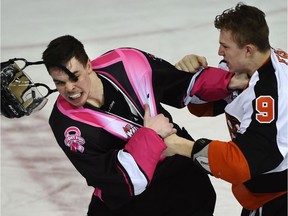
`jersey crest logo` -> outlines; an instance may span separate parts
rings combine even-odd
[[[238,131],[240,127],[240,123],[239,120],[232,116],[226,113],[226,120],[228,127],[230,135],[230,136],[232,139],[236,138],[237,134]]]
[[[129,124],[128,124],[124,127],[123,128],[123,129],[126,134],[129,140],[131,137],[132,137],[137,130],[138,128]]]
[[[278,49],[280,50],[274,50],[274,51],[279,62],[283,63],[287,65],[288,65],[287,58],[288,60],[288,55],[285,51]]]
[[[74,152],[76,152],[78,151],[82,153],[84,152],[84,147],[82,146],[86,143],[85,142],[84,138],[81,137],[81,132],[77,127],[73,126],[70,127],[65,130],[64,134],[65,138],[64,142],[67,147],[70,147],[70,150]]]

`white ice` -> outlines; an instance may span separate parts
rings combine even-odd
[[[16,57],[23,57],[30,61],[41,60],[42,53],[52,39],[65,34],[72,34],[83,42],[90,57],[94,58],[111,49],[128,46],[142,49],[174,63],[186,54],[194,53],[206,56],[210,65],[215,66],[221,58],[217,55],[218,43],[218,32],[213,25],[214,17],[225,9],[235,6],[238,1],[232,0],[148,0],[144,1],[130,0],[107,0],[103,1],[95,0],[1,0],[1,62]],[[56,95],[49,96],[49,102],[41,111],[30,116],[19,119],[8,119],[1,117],[1,216],[76,216],[85,215],[90,198],[93,189],[86,186],[85,180],[73,167],[57,144],[47,123]],[[223,140],[230,140],[226,128],[224,116],[213,118],[197,118],[188,113],[186,109],[178,110],[168,107],[177,122],[188,130],[195,139],[202,137]],[[287,50],[287,0],[270,1],[266,0],[247,0],[246,3],[260,8],[265,12],[270,29],[270,40],[273,47]],[[230,184],[218,179],[211,177],[217,196],[215,216],[240,216],[241,208],[231,193]],[[34,81],[43,82],[53,88],[53,83],[43,66],[35,66],[26,71]]]

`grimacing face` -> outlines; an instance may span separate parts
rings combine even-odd
[[[227,63],[227,67],[228,67],[230,72],[235,73],[245,73],[249,72],[248,68],[247,67],[247,50],[245,46],[243,48],[239,48],[239,47],[234,40],[232,36],[231,31],[225,30],[221,29],[223,30],[220,30],[219,43],[218,55],[222,56]]]
[[[60,95],[64,97],[69,103],[77,107],[84,105],[86,103],[90,93],[91,84],[91,80],[89,75],[91,72],[91,65],[89,61],[86,66],[84,66],[74,57],[67,63],[66,67],[79,79],[76,81],[71,80],[67,74],[62,70],[60,68],[54,67],[49,70],[51,76]]]

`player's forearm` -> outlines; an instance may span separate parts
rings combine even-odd
[[[247,87],[249,80],[249,78],[247,74],[245,73],[242,73],[238,74],[234,74],[229,83],[228,88],[228,89],[233,90],[241,90]]]
[[[199,139],[195,142],[186,139],[178,136],[174,134],[168,137],[164,140],[167,147],[162,154],[163,154],[167,156],[171,156],[176,154],[180,155],[185,156],[192,159],[194,162],[196,164],[203,168],[207,173],[211,174],[211,171],[208,160],[208,150],[209,144],[212,140],[204,139]]]
[[[164,139],[166,146],[167,144],[167,149],[162,153],[167,156],[171,156],[176,154],[184,156],[191,158],[191,153],[193,148],[194,142],[190,140],[180,137],[174,134]]]

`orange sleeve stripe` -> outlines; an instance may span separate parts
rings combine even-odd
[[[232,191],[235,197],[241,205],[242,206],[246,209],[250,210],[254,210],[257,209],[262,206],[266,203],[274,199],[287,193],[286,191],[282,192],[270,193],[253,193],[248,190],[243,184],[238,184],[240,185],[233,185],[232,187]]]
[[[198,117],[205,116],[214,116],[214,112],[213,108],[214,106],[213,102],[207,102],[209,103],[199,104],[188,104],[187,106],[190,113]]]
[[[220,178],[233,184],[240,184],[250,179],[250,171],[248,163],[246,159],[241,151],[237,145],[233,141],[227,142],[223,142],[214,140],[209,144],[208,155],[209,165],[212,173],[215,177]]]

